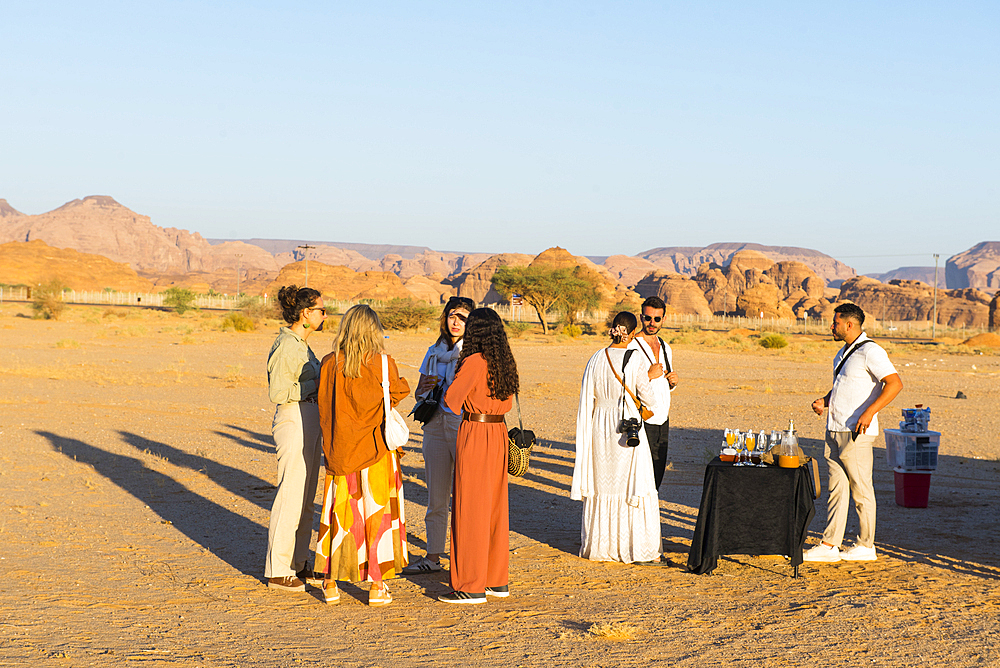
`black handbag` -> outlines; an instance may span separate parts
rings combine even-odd
[[[438,411],[442,399],[443,389],[441,384],[439,383],[423,398],[416,403],[411,413],[415,420],[423,424],[425,424],[431,420]]]

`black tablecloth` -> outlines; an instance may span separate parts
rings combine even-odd
[[[815,513],[813,485],[810,472],[805,468],[785,469],[777,467],[738,467],[715,458],[706,468],[702,498],[687,567],[697,574],[710,573],[716,568],[719,555],[732,554],[762,555],[767,554],[789,555],[794,568],[802,563],[802,549],[809,525]]]

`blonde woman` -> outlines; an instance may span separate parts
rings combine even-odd
[[[381,356],[384,352],[384,333],[377,315],[368,305],[357,305],[348,310],[342,319],[331,353],[323,359],[319,390],[319,409],[327,467],[320,532],[314,570],[324,574],[323,592],[326,603],[337,603],[340,595],[336,580],[371,583],[369,606],[387,605],[393,599],[383,580],[392,578],[408,564],[402,482],[398,451],[389,451],[385,443]],[[410,393],[407,381],[400,377],[394,360],[388,355],[389,400],[394,407]]]

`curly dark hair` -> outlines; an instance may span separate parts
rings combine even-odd
[[[466,358],[480,352],[487,362],[488,378],[488,386],[491,396],[502,401],[517,393],[519,389],[519,378],[516,363],[510,348],[502,320],[496,312],[487,308],[479,308],[472,311],[467,319],[463,346],[459,364],[459,368]]]
[[[312,308],[321,296],[320,292],[312,288],[304,287],[299,289],[296,285],[282,286],[278,293],[278,299],[281,309],[283,319],[290,324],[296,323],[300,318],[303,310]]]

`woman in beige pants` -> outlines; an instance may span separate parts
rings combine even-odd
[[[283,317],[290,325],[281,329],[272,347],[267,362],[270,400],[277,405],[272,425],[272,431],[277,453],[277,489],[270,517],[265,571],[268,587],[282,591],[305,592],[305,579],[312,576],[307,567],[313,520],[313,512],[321,454],[321,433],[317,398],[320,363],[305,341],[312,332],[321,329],[326,316],[324,303],[320,292],[310,288],[298,288],[294,285],[282,287],[278,295]]]

